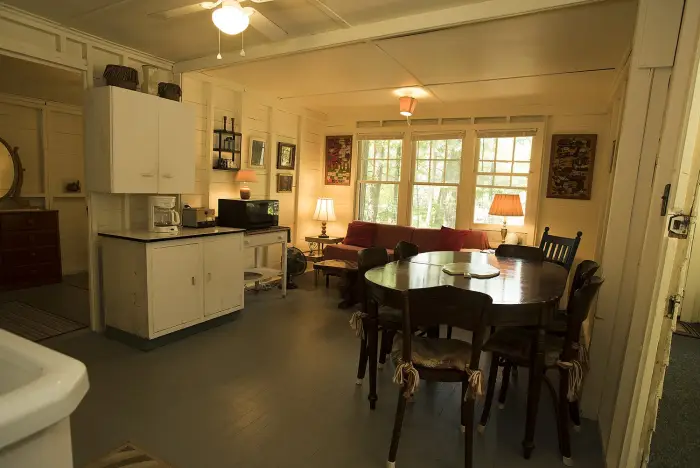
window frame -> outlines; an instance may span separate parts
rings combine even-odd
[[[397,186],[397,220],[396,225],[403,225],[402,210],[401,211],[402,199],[402,182],[404,181],[405,159],[405,134],[387,134],[366,134],[357,136],[357,162],[355,171],[353,213],[353,219],[360,220],[360,215],[362,212],[360,200],[361,194],[361,188],[363,184],[388,184]],[[363,154],[362,145],[364,141],[380,141],[397,140],[401,141],[401,152],[399,176],[399,181],[387,181],[365,180],[361,179],[363,159]]]
[[[469,179],[465,180],[465,187],[469,194],[463,200],[468,203],[467,209],[463,210],[463,217],[467,217],[463,225],[467,225],[473,229],[500,232],[502,224],[480,223],[474,222],[474,217],[478,170],[479,154],[479,132],[514,132],[531,130],[535,132],[532,144],[530,166],[528,177],[527,197],[525,209],[524,225],[512,227],[509,231],[527,235],[527,239],[522,239],[528,246],[534,242],[534,236],[536,232],[539,207],[541,202],[539,194],[543,193],[542,180],[542,169],[544,157],[543,147],[545,132],[545,125],[541,122],[532,122],[534,123],[474,125],[470,132],[472,140],[470,144],[473,149],[471,155],[472,159]]]
[[[408,196],[406,212],[406,226],[414,227],[412,223],[413,197],[415,186],[454,187],[457,189],[456,199],[457,198],[455,218],[455,228],[460,228],[460,209],[463,204],[461,193],[461,189],[464,179],[464,175],[468,168],[465,164],[465,140],[466,132],[463,130],[459,131],[445,131],[441,133],[435,133],[427,134],[419,132],[415,132],[411,137],[411,156],[408,181]],[[415,181],[415,171],[418,159],[418,142],[423,141],[458,140],[462,143],[460,158],[460,176],[458,181],[453,183],[447,183],[419,182]]]

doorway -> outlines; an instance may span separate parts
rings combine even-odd
[[[4,214],[15,215],[18,208],[26,211],[28,217],[51,210],[57,214],[57,223],[30,230],[5,233],[0,237],[0,250],[19,265],[15,271],[30,269],[40,271],[60,262],[55,277],[64,279],[59,283],[34,286],[31,278],[0,287],[0,327],[37,341],[58,332],[69,331],[90,325],[88,278],[88,221],[84,188],[83,122],[82,118],[83,76],[81,72],[0,54],[0,137],[13,148],[17,147],[23,171],[21,189],[16,197],[0,200],[0,209]]]

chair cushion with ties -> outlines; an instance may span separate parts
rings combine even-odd
[[[411,360],[416,366],[434,369],[465,371],[469,366],[472,353],[472,347],[470,343],[464,341],[453,339],[441,339],[429,338],[418,336],[413,336],[411,340]],[[403,341],[403,334],[397,333],[394,339],[392,351],[392,358],[396,364],[401,360]]]
[[[518,327],[507,327],[499,330],[488,339],[483,348],[484,351],[489,351],[500,355],[510,361],[526,365],[530,362],[532,345],[537,330]],[[544,349],[545,353],[545,366],[552,367],[556,365],[560,357],[564,343],[564,338],[558,336],[546,334]]]

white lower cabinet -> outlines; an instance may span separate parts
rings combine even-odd
[[[242,250],[241,241],[241,236],[221,236],[204,242],[204,289],[205,293],[204,302],[204,315],[208,316],[216,314],[229,309],[243,307],[243,269],[236,266],[241,263]]]
[[[239,310],[243,308],[243,275],[242,242],[243,234],[234,233],[222,235],[199,237],[179,240],[152,242],[141,242],[125,239],[102,237],[101,242],[104,310],[107,326],[142,338],[151,339]]]

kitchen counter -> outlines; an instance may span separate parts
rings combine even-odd
[[[123,230],[99,232],[99,236],[122,239],[146,243],[177,240],[182,239],[240,233],[244,233],[245,229],[222,227],[213,227],[209,228],[182,228],[176,233],[157,233],[144,230]]]

